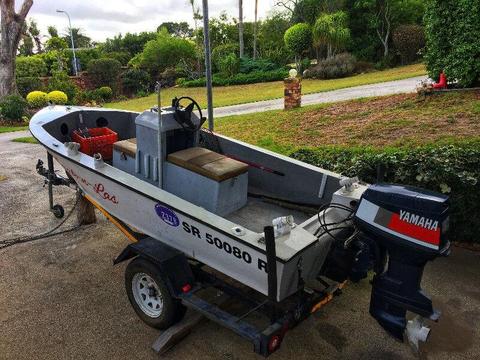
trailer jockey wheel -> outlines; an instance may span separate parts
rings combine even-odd
[[[56,218],[63,218],[64,214],[64,208],[60,205],[57,204],[53,206],[51,210]]]
[[[169,291],[161,273],[155,264],[141,257],[137,257],[128,264],[125,273],[125,285],[128,298],[138,316],[149,326],[159,329],[165,329],[182,319],[186,311],[186,309],[179,300],[173,298]]]

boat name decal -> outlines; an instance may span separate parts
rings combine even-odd
[[[93,186],[96,193],[100,195],[103,199],[108,200],[115,204],[118,204],[118,200],[117,200],[115,195],[112,195],[105,191],[104,185],[102,183],[98,183]]]
[[[180,222],[175,212],[168,208],[160,204],[156,204],[155,207],[155,211],[160,218],[167,224],[171,226],[178,227],[180,223]]]
[[[107,192],[104,185],[101,183],[97,183],[93,184],[81,176],[79,175],[71,169],[66,169],[66,172],[72,176],[77,182],[82,184],[93,189],[95,193],[96,193],[102,198],[110,201],[114,204],[118,204],[119,201],[117,200],[116,196]]]

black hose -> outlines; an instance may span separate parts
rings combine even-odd
[[[24,243],[42,239],[66,233],[71,232],[79,228],[81,225],[79,224],[72,227],[63,231],[55,232],[55,230],[59,229],[70,217],[73,213],[79,201],[79,197],[78,195],[76,201],[72,208],[62,221],[54,227],[46,232],[36,235],[26,237],[24,236],[10,239],[2,240],[0,242],[0,250],[7,248],[16,244]]]
[[[318,237],[322,236],[326,233],[336,241],[345,242],[345,243],[351,239],[358,233],[353,225],[346,224],[353,219],[354,213],[355,211],[351,208],[342,204],[336,203],[330,203],[321,206],[318,211],[317,215],[320,226],[315,232],[314,235]],[[327,223],[326,218],[326,210],[330,208],[334,208],[346,211],[348,214],[345,218],[339,221]],[[354,232],[346,238],[340,238],[333,234],[333,231],[340,230],[344,230],[347,229],[353,229]],[[322,234],[319,230],[323,230]]]

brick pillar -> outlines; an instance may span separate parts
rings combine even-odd
[[[284,109],[287,110],[294,108],[297,108],[301,106],[301,81],[298,77],[293,78],[289,77],[289,78],[284,79]]]

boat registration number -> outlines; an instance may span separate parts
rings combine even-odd
[[[229,255],[241,260],[248,264],[252,264],[252,258],[251,254],[247,251],[241,249],[225,240],[223,240],[206,232],[202,234],[199,229],[195,226],[183,221],[182,224],[183,229],[186,233],[199,239],[204,239],[207,244],[218,249],[218,251],[222,251]],[[267,272],[267,264],[264,260],[259,258],[257,264],[258,270],[263,270],[261,271]]]

